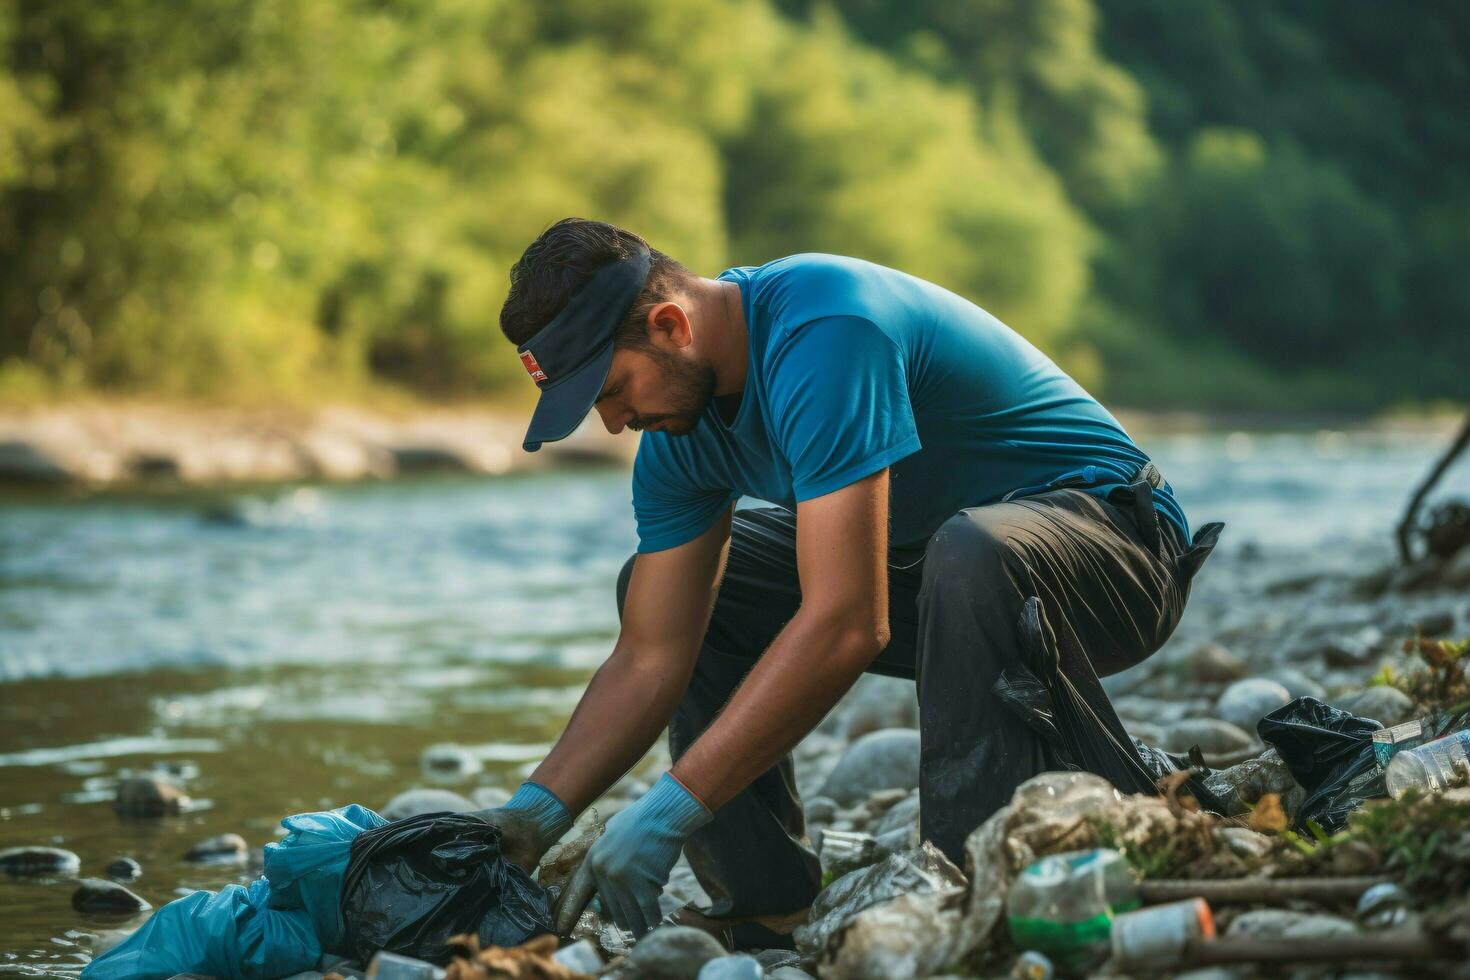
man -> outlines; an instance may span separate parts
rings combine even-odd
[[[820,866],[807,844],[790,754],[865,670],[916,679],[920,711],[920,832],[959,862],[964,839],[1029,776],[1061,765],[1142,770],[1096,679],[1148,657],[1175,629],[1193,572],[1209,552],[1218,524],[1190,546],[1186,520],[1168,485],[1109,413],[1027,341],[968,301],[921,279],[855,259],[808,253],[701,279],[630,232],[601,222],[566,218],[535,240],[514,267],[500,324],[541,393],[524,448],[565,437],[595,408],[609,432],[642,431],[631,484],[640,545],[618,582],[621,634],[553,750],[505,808],[491,812],[524,864],[533,861],[668,728],[673,766],[644,797],[614,817],[588,857],[588,873],[613,921],[640,934],[660,921],[659,894],[682,849],[714,903],[710,916],[731,921],[803,910],[820,889]],[[1034,703],[1037,677],[1098,726],[1082,732],[1067,713]],[[741,495],[781,506],[731,512]]]

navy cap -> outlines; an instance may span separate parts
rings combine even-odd
[[[600,266],[590,279],[574,294],[562,311],[517,350],[524,366],[542,392],[522,444],[527,452],[537,451],[544,442],[561,440],[572,433],[592,408],[606,380],[613,355],[613,343],[617,330],[645,285],[651,265],[651,254],[641,246],[638,253]]]

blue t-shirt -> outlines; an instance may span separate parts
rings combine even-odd
[[[895,549],[920,548],[945,521],[963,508],[996,502],[1012,491],[1036,492],[1073,475],[1098,483],[1087,491],[1102,495],[1129,481],[1146,459],[1114,417],[1027,340],[969,301],[930,282],[865,261],[826,254],[797,254],[757,267],[732,268],[718,277],[739,284],[749,337],[749,365],[737,415],[728,425],[713,401],[691,433],[643,432],[631,482],[641,552],[655,552],[687,543],[706,530],[742,494],[795,509],[796,503],[828,494],[890,466],[890,545]],[[1184,514],[1167,486],[1154,492],[1159,511],[1188,536]]]

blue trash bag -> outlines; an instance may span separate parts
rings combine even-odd
[[[351,842],[361,833],[387,822],[372,811],[355,804],[334,811],[296,815],[281,821],[289,832],[281,841],[266,845],[265,874],[247,887],[228,885],[217,893],[199,891],[166,905],[124,942],[91,962],[81,974],[85,980],[164,980],[182,972],[209,975],[226,980],[272,980],[315,968],[323,952],[336,952],[344,933],[339,909],[342,876],[349,860]]]

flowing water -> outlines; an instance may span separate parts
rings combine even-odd
[[[281,815],[360,802],[376,808],[405,787],[432,784],[418,764],[424,748],[447,741],[472,747],[484,771],[449,785],[461,793],[479,785],[512,787],[546,752],[617,630],[612,582],[635,543],[625,471],[575,470],[495,479],[446,479],[208,494],[48,500],[13,498],[0,504],[0,847],[54,844],[79,853],[84,876],[97,877],[116,856],[135,857],[145,873],[132,887],[156,907],[189,890],[253,877],[246,868],[203,868],[180,860],[194,841],[237,831],[255,848],[271,839]],[[1220,518],[1230,525],[1219,552],[1195,586],[1204,593],[1248,562],[1282,577],[1315,568],[1367,567],[1390,557],[1391,529],[1411,488],[1443,445],[1444,435],[1310,432],[1165,436],[1143,440],[1171,481],[1195,524]],[[73,975],[82,969],[92,934],[120,923],[78,914],[69,906],[74,883],[0,878],[0,974]],[[119,819],[109,805],[118,776],[158,769],[182,776],[197,807],[182,816],[146,821]],[[1461,468],[1446,488],[1463,495],[1470,481]]]

